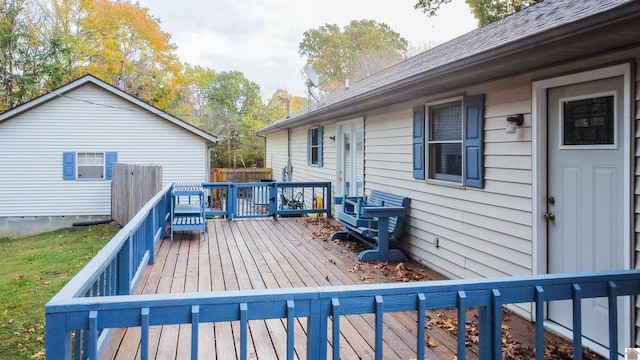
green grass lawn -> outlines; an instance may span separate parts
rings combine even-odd
[[[112,224],[72,228],[16,239],[0,238],[0,358],[5,359],[44,359],[45,318],[44,313],[44,305],[119,231],[119,224]]]

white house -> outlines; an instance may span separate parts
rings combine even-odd
[[[640,2],[624,0],[545,0],[513,15],[438,46],[365,79],[303,111],[269,125],[258,132],[267,138],[266,166],[273,168],[276,179],[282,172],[295,181],[321,180],[334,182],[335,196],[362,194],[377,189],[412,198],[401,245],[406,254],[451,278],[487,277],[639,268],[640,211],[637,200],[640,190],[638,146],[640,33]],[[583,302],[583,327],[587,345],[602,352],[607,340],[607,301]],[[624,347],[640,347],[637,309],[629,298],[620,302],[620,354]],[[570,304],[550,304],[547,315],[549,327],[568,336],[572,327]],[[533,312],[527,303],[515,310],[528,317]]]
[[[164,112],[92,76],[87,75],[0,115],[0,236],[17,236],[68,226],[75,222],[110,218],[111,163],[116,162],[145,165],[151,164],[163,166],[163,184],[179,181],[207,181],[209,170],[209,148],[217,144],[218,138]]]

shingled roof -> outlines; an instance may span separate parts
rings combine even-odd
[[[406,91],[417,84],[431,80],[501,58],[506,58],[517,53],[526,54],[526,58],[518,60],[510,59],[511,64],[520,62],[524,68],[539,53],[525,53],[537,46],[559,41],[566,41],[572,37],[581,35],[591,29],[602,28],[611,24],[640,18],[640,1],[628,0],[544,0],[505,18],[477,29],[426,51],[352,84],[350,88],[322,99],[321,104],[295,113],[288,118],[279,120],[259,131],[265,133],[281,128],[296,126],[316,120],[326,119],[329,114],[341,111],[346,114],[346,108],[363,110],[370,106],[384,105],[384,101],[373,101],[383,97],[394,98],[390,93]],[[593,47],[597,49],[574,49],[567,45],[567,53],[558,52],[549,57],[548,63],[566,60],[578,56],[586,56],[588,51],[602,51],[601,46],[623,46],[629,43],[628,39],[618,44],[615,39],[610,39]],[[486,72],[485,78],[499,76],[498,70],[483,69],[479,72]],[[505,62],[502,71],[515,73],[514,65],[509,68]],[[639,38],[634,31],[632,36],[635,43]],[[480,81],[480,75],[475,71],[475,81]]]

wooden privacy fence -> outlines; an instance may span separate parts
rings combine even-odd
[[[210,182],[226,182],[235,183],[258,182],[262,180],[272,179],[272,168],[261,168],[251,169],[243,168],[239,169],[221,168],[214,168],[210,170]],[[212,192],[213,200],[220,200],[222,194],[219,189],[214,189]]]
[[[120,163],[113,163],[113,175],[111,197],[111,215],[113,220],[124,226],[131,220],[142,207],[162,189],[162,167],[154,165],[135,165]]]
[[[252,182],[258,182],[265,179],[272,179],[272,169],[270,168],[244,169],[246,168],[238,169],[217,168],[215,169],[211,169],[210,174],[210,182],[231,182],[235,183]]]

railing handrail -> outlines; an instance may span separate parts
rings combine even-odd
[[[324,300],[362,297],[410,295],[421,293],[427,295],[435,294],[438,298],[437,308],[457,307],[455,299],[459,291],[471,292],[485,292],[493,290],[513,290],[502,294],[502,304],[536,301],[533,292],[536,287],[541,287],[550,293],[544,297],[546,301],[567,300],[572,298],[571,292],[560,289],[575,284],[583,286],[583,298],[607,297],[605,284],[612,281],[618,284],[618,297],[640,293],[640,270],[633,269],[602,272],[554,274],[515,277],[493,278],[480,278],[456,280],[433,280],[418,282],[370,284],[283,288],[216,291],[160,294],[147,294],[123,296],[111,296],[96,298],[71,298],[52,304],[47,304],[49,313],[69,311],[72,306],[74,311],[101,310],[100,304],[107,305],[104,310],[119,310],[145,307],[149,308],[182,305],[187,302],[193,305],[211,305],[270,302],[302,299],[309,300]],[[468,306],[481,306],[487,304],[480,295],[469,298]],[[268,313],[266,317],[255,316],[251,319],[270,319]],[[168,319],[166,324],[179,324],[173,319]],[[527,293],[522,289],[528,289],[532,293]]]
[[[108,328],[142,327],[143,359],[147,356],[149,349],[143,346],[148,343],[149,326],[191,324],[193,331],[191,354],[197,358],[198,347],[197,330],[199,325],[205,323],[240,321],[240,359],[247,359],[248,320],[286,319],[290,323],[296,316],[309,318],[307,340],[307,359],[327,358],[327,342],[331,337],[333,344],[333,358],[340,357],[340,318],[347,315],[362,314],[375,314],[376,319],[381,319],[384,313],[407,311],[418,311],[417,358],[424,358],[424,319],[427,310],[450,308],[458,308],[458,322],[465,322],[467,308],[476,307],[485,310],[479,311],[480,347],[480,359],[501,358],[501,309],[503,305],[528,302],[536,304],[536,309],[541,310],[545,301],[570,300],[580,302],[585,298],[608,297],[611,307],[619,296],[640,294],[640,270],[622,270],[596,273],[553,274],[533,276],[486,279],[444,280],[409,283],[370,284],[281,289],[261,289],[214,292],[140,295],[66,299],[47,306],[47,314],[53,316],[59,314],[74,317],[68,319],[67,331],[88,331],[91,337]],[[535,338],[537,359],[542,359],[543,316],[536,313]],[[375,347],[376,359],[382,359],[382,320],[376,321],[376,338]],[[465,327],[458,327],[458,359],[465,359]],[[574,334],[574,352],[582,353],[580,324]],[[617,354],[617,330],[609,330],[615,337],[610,340],[611,354]],[[608,325],[616,328],[617,308],[613,308]],[[287,335],[287,352],[293,351],[295,339],[293,335]],[[333,333],[327,334],[329,321],[333,321]],[[96,345],[88,349],[89,353],[97,354]],[[581,306],[574,306],[574,310],[581,314]]]
[[[58,302],[82,296],[96,280],[100,276],[103,271],[119,253],[129,237],[141,226],[149,212],[163,199],[170,190],[172,185],[167,185],[144,205],[136,215],[97,253],[95,257],[88,262],[86,266],[81,269],[46,305],[47,307]]]

